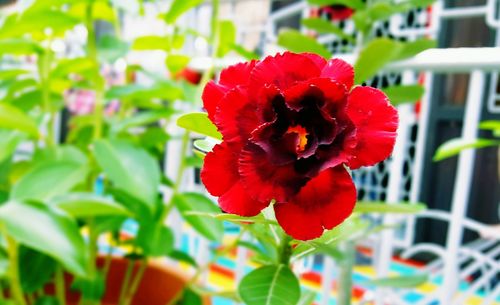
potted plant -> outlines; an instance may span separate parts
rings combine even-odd
[[[2,18],[0,33],[1,80],[0,123],[0,304],[154,304],[206,302],[199,294],[185,288],[190,278],[157,261],[166,257],[196,265],[192,258],[175,248],[173,230],[164,223],[174,207],[184,211],[195,209],[216,212],[217,208],[209,199],[197,194],[181,194],[179,187],[185,170],[200,162],[184,153],[178,156],[180,165],[177,177],[170,179],[161,173],[165,144],[172,136],[167,133],[166,127],[177,110],[174,101],[197,104],[198,87],[181,78],[190,58],[180,53],[187,35],[198,35],[176,25],[177,18],[200,3],[196,1],[186,4],[181,0],[172,1],[170,9],[159,15],[170,35],[137,37],[132,43],[119,40],[120,14],[142,14],[142,0],[131,7],[108,1],[60,1],[38,0],[27,6],[19,5],[17,11]],[[167,54],[166,66],[175,79],[151,73],[138,65],[126,65],[126,55],[131,51],[159,50]],[[244,50],[234,43],[234,25],[213,15],[212,37],[206,38],[214,49],[214,57],[221,56],[233,49]],[[222,238],[223,224],[195,216],[187,219],[206,238],[216,241]],[[86,39],[80,50],[68,55],[65,41],[69,31],[83,32]],[[137,234],[124,239],[121,230],[128,221],[138,226]],[[97,24],[113,26],[113,35],[102,35],[96,28]],[[137,73],[149,78],[151,85],[147,86],[135,83]],[[67,122],[67,133],[60,132],[61,122],[67,119],[68,108],[72,115]],[[206,70],[199,82],[206,83],[213,73]],[[190,140],[186,135],[182,144],[185,153]],[[114,253],[118,248],[125,249],[120,257]],[[217,37],[229,32],[229,36],[222,40]],[[123,80],[113,78],[118,73]]]

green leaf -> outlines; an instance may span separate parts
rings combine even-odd
[[[115,86],[109,89],[106,93],[106,98],[111,99],[140,100],[162,99],[169,100],[174,100],[182,97],[183,93],[181,89],[176,85],[168,81],[158,81],[151,86],[146,86],[137,84],[133,84],[120,86]],[[164,106],[160,104],[158,108],[164,109]]]
[[[21,110],[25,113],[26,113],[31,110],[37,105],[41,103],[42,99],[42,93],[40,89],[36,88],[34,90],[30,90],[26,91],[24,90],[19,94],[18,94],[9,101],[9,104],[13,105],[17,108]]]
[[[32,293],[44,287],[51,279],[56,267],[56,262],[50,257],[44,254],[25,247],[20,247],[19,254],[19,265],[20,279],[23,291],[26,293]]]
[[[211,141],[206,139],[202,140],[195,140],[193,144],[195,148],[199,150],[204,153],[207,153],[213,150],[213,147],[217,144],[215,141]]]
[[[152,210],[150,205],[122,190],[112,187],[106,190],[113,196],[115,201],[119,203],[125,207],[133,214],[135,218],[142,222],[152,221],[154,219]]]
[[[401,48],[396,56],[395,56],[393,60],[400,60],[410,58],[418,54],[423,51],[431,48],[435,48],[437,45],[437,41],[423,38],[414,41],[408,42],[400,42]]]
[[[300,298],[300,290],[299,281],[290,269],[284,265],[280,265],[276,266],[266,266],[255,270],[246,275],[241,281],[238,288],[239,293],[243,301],[248,305],[293,305],[297,304]]]
[[[70,162],[82,165],[88,164],[88,159],[86,155],[77,147],[72,145],[65,144],[53,147],[49,147],[42,150],[38,150],[35,154],[34,159],[37,162]]]
[[[117,216],[104,216],[100,217],[96,217],[93,222],[95,234],[99,235],[105,233],[110,232],[114,233],[115,232],[119,232],[123,224],[128,218],[129,217]]]
[[[79,184],[85,182],[88,171],[88,168],[77,163],[64,161],[60,162],[51,162],[43,163],[27,173],[12,187],[11,198],[16,200],[31,199],[43,201],[49,200],[58,195],[63,194],[69,191]]]
[[[54,198],[51,203],[75,218],[86,218],[102,216],[130,216],[130,213],[121,205],[110,199],[91,193],[70,193]]]
[[[402,276],[382,278],[371,280],[366,282],[366,284],[375,286],[380,287],[403,288],[415,288],[424,284],[427,282],[429,277],[428,274],[417,274],[419,275]]]
[[[19,144],[25,137],[23,134],[16,131],[6,130],[0,130],[0,147],[2,148],[0,151],[0,163],[11,157],[14,152]]]
[[[59,305],[59,302],[56,297],[48,296],[44,296],[36,300],[35,305]]]
[[[116,61],[116,60],[125,56],[129,50],[129,46],[128,43],[121,40],[115,36],[105,35],[100,38],[97,44],[98,53],[99,59],[105,62],[112,63]]]
[[[31,72],[25,69],[5,69],[0,71],[0,80],[3,80],[14,79],[21,75],[25,75],[30,73]]]
[[[181,305],[201,305],[204,303],[202,298],[199,294],[189,287],[185,287],[181,298],[179,302],[176,304]]]
[[[176,22],[177,18],[189,10],[199,5],[204,1],[202,0],[174,0],[171,5],[167,13],[165,14],[164,19],[168,24],[172,24]]]
[[[188,167],[202,168],[203,164],[203,158],[201,158],[197,155],[195,154],[192,156],[186,157],[185,160],[185,165]]]
[[[160,50],[169,51],[171,48],[171,43],[168,37],[160,36],[141,36],[143,37],[139,37],[133,42],[132,47],[133,50],[143,51],[146,50]]]
[[[254,52],[250,51],[246,49],[242,46],[238,44],[233,44],[232,47],[233,50],[237,53],[242,56],[247,60],[255,60],[260,58],[260,56]]]
[[[171,258],[177,261],[186,263],[196,268],[198,267],[198,265],[195,259],[193,258],[188,254],[182,251],[177,250],[173,250],[167,255]]]
[[[449,140],[439,146],[433,158],[434,161],[439,161],[458,155],[462,151],[466,149],[478,149],[492,146],[496,146],[500,145],[500,141],[478,138],[480,139],[468,140],[460,138],[455,138],[450,140]]]
[[[381,2],[377,2],[379,3],[375,3],[368,8],[366,10],[366,14],[367,13],[372,22],[377,21],[383,21],[389,19],[392,15],[397,13],[399,12],[398,7],[391,3]]]
[[[17,108],[8,104],[4,103],[0,103],[0,128],[12,129],[22,131],[35,138],[39,138],[39,133],[38,128],[35,122],[27,115]]]
[[[170,73],[174,74],[185,68],[188,64],[190,60],[190,57],[185,55],[175,54],[171,54],[167,56],[166,63],[168,70],[169,68]]]
[[[233,22],[228,20],[222,20],[218,22],[219,32],[219,41],[218,48],[215,54],[219,57],[223,57],[230,51],[232,50],[234,45],[236,41],[236,28]]]
[[[173,249],[174,245],[174,236],[171,230],[163,225],[152,222],[144,223],[141,224],[137,238],[137,243],[143,250],[145,255],[155,257],[168,256]]]
[[[220,210],[217,205],[204,195],[197,193],[182,193],[174,197],[174,201],[176,206],[186,221],[199,233],[208,239],[214,241],[221,241],[224,233],[224,228],[222,222],[212,218],[186,214],[188,212],[194,211],[212,213],[218,213]]]
[[[56,67],[52,70],[51,74],[51,78],[67,78],[69,74],[75,73],[86,77],[90,77],[98,74],[98,70],[94,61],[86,57],[79,57],[77,58],[67,59],[63,59],[58,62]]]
[[[111,23],[115,22],[117,20],[117,16],[115,11],[111,5],[106,1],[93,1],[92,4],[92,20],[102,20],[107,21]],[[77,1],[76,3],[72,4],[68,14],[83,21],[86,21],[87,15],[88,3],[84,1]]]
[[[76,278],[73,282],[71,286],[71,290],[76,290],[80,292],[83,300],[100,301],[105,293],[106,285],[106,281],[105,276],[102,271],[95,272],[94,278]]]
[[[51,29],[51,38],[63,36],[66,31],[72,28],[81,22],[80,20],[60,10],[40,9],[27,12],[21,15],[13,14],[6,18],[0,30],[0,39],[5,38],[15,38],[22,37],[28,34],[32,34],[32,37],[36,37],[37,40],[41,40],[45,38],[48,31],[47,29]]]
[[[358,10],[364,9],[366,5],[362,0],[308,0],[308,4],[309,3],[313,5],[323,6],[336,5],[344,5],[351,8]]]
[[[479,128],[482,129],[486,130],[490,130],[492,131],[494,136],[499,137],[500,137],[500,120],[487,120],[489,121],[484,121],[479,124]]]
[[[27,39],[19,38],[13,38],[7,39],[0,40],[0,56],[4,54],[21,55],[30,55],[36,53],[43,53],[43,48],[39,44],[33,41]]]
[[[385,38],[380,38],[373,40],[367,44],[361,52],[354,66],[355,72],[355,83],[360,84],[374,76],[378,72],[387,64],[399,55],[402,49],[401,44],[392,40]]]
[[[222,135],[218,131],[215,125],[208,119],[208,115],[205,113],[189,113],[183,115],[179,117],[176,124],[180,127],[196,133],[217,139],[222,139]]]
[[[331,53],[323,45],[318,42],[313,38],[305,35],[295,30],[289,29],[280,32],[278,36],[278,45],[282,46],[291,51],[299,53],[302,52],[310,52],[315,53],[327,59],[331,58]]]
[[[170,117],[173,113],[173,111],[169,109],[162,109],[160,110],[142,111],[128,117],[124,119],[118,121],[111,126],[113,132],[118,133],[126,130],[133,127],[141,126],[149,124],[154,123],[162,119],[166,119]]]
[[[158,162],[149,154],[145,150],[124,141],[116,140],[99,140],[94,143],[94,154],[100,166],[106,174],[107,178],[113,182],[116,187],[143,201],[148,206],[151,211],[154,211],[157,198],[160,181],[160,170]]]
[[[358,202],[354,208],[354,212],[361,213],[388,213],[411,214],[418,213],[423,211],[427,208],[425,204],[417,203],[396,203],[376,202],[372,202]]]
[[[420,85],[396,85],[392,86],[382,89],[387,96],[393,105],[398,105],[404,103],[415,102],[420,100],[425,92],[425,88]]]
[[[195,211],[190,212],[185,212],[186,215],[193,216],[199,216],[208,217],[235,223],[251,223],[270,224],[277,225],[276,221],[266,219],[261,215],[251,217],[241,216],[233,214],[221,213],[214,213]]]
[[[301,297],[297,305],[312,305],[316,298],[317,294],[316,292],[309,290],[305,290],[301,295]]]
[[[27,203],[19,201],[10,201],[0,207],[0,223],[5,226],[8,234],[18,242],[28,247],[43,253],[62,263],[65,268],[74,274],[80,276],[86,276],[88,269],[88,263],[86,247],[77,225],[71,218],[45,205],[33,203]]]
[[[303,25],[319,33],[333,34],[338,37],[348,40],[350,42],[355,42],[354,38],[350,35],[346,34],[341,28],[330,22],[324,19],[320,18],[308,18],[300,20]]]

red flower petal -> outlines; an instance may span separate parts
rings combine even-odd
[[[257,61],[253,60],[248,62],[239,63],[228,67],[221,71],[220,78],[220,84],[225,86],[231,89],[239,85],[243,85],[248,83],[250,73],[256,65]]]
[[[255,199],[262,202],[268,202],[275,198],[278,201],[285,201],[297,191],[305,182],[306,178],[298,175],[294,169],[293,164],[289,164],[282,166],[278,166],[271,163],[269,157],[263,149],[252,143],[248,143],[241,152],[239,160],[239,173],[243,184],[249,189],[256,190],[250,194]]]
[[[398,115],[397,111],[389,102],[388,98],[380,90],[369,87],[356,87],[352,91],[348,98],[347,114],[356,127],[356,132],[357,144],[351,152],[352,156],[348,164],[353,170],[362,166],[370,166],[382,161],[389,157],[393,149],[395,142],[398,123]]]
[[[237,169],[237,157],[232,150],[228,147],[227,143],[224,142],[214,146],[213,150],[205,156],[204,163],[201,173],[201,178],[209,193],[215,196],[220,196],[227,192],[239,179],[239,175]]]
[[[204,107],[208,114],[209,119],[214,122],[214,118],[216,111],[216,109],[220,101],[224,96],[227,90],[227,89],[221,86],[217,85],[214,81],[209,81],[206,85],[203,92],[202,97]]]
[[[221,71],[219,83],[218,85],[213,81],[208,82],[204,89],[202,97],[204,103],[204,107],[208,113],[208,116],[210,120],[214,121],[215,113],[220,101],[228,91],[239,85],[247,84],[251,72],[257,62],[255,61],[250,62],[239,63],[228,67]]]
[[[309,96],[313,96],[323,101],[330,103],[334,103],[344,102],[347,92],[343,85],[335,80],[327,78],[316,78],[302,82],[288,89],[284,93],[285,99],[287,104],[291,109],[298,110],[302,109],[304,105],[301,105],[302,102],[311,100],[304,100],[304,97]],[[339,107],[338,105],[334,105],[335,109]]]
[[[237,87],[229,91],[219,103],[219,106],[216,112],[214,121],[222,134],[224,141],[231,143],[237,143],[244,144],[249,137],[252,131],[258,127],[259,123],[259,119],[257,118],[256,105],[250,102],[246,89],[242,87]]]
[[[234,184],[232,188],[219,198],[218,202],[221,209],[225,212],[242,216],[249,216],[247,217],[258,215],[261,211],[269,205],[269,201],[262,202],[252,199],[251,197],[240,182]]]
[[[310,181],[301,189],[297,195],[292,198],[286,203],[278,203],[274,205],[275,212],[277,220],[286,233],[296,239],[303,240],[310,240],[321,236],[324,229],[331,229],[343,222],[351,214],[356,202],[356,190],[349,174],[341,165],[324,171]]]
[[[324,58],[316,54],[312,53],[301,53],[301,55],[308,57],[310,60],[314,62],[319,69],[323,69],[327,62]]]
[[[269,84],[273,84],[283,90],[294,85],[298,82],[317,77],[319,76],[321,71],[317,64],[316,60],[311,59],[310,55],[305,55],[288,52],[267,57],[263,60],[255,65],[250,77],[251,90],[255,90],[256,91],[264,85]]]
[[[327,77],[332,79],[346,86],[346,90],[349,91],[353,85],[354,81],[354,70],[352,66],[346,62],[340,59],[333,59],[328,61],[328,62],[321,72],[321,77]]]

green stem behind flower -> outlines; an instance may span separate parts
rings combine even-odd
[[[126,294],[123,305],[129,305],[131,304],[134,297],[141,282],[145,272],[148,266],[148,262],[147,258],[146,258],[142,260],[138,270],[134,276],[132,282],[128,291]]]
[[[340,261],[339,265],[340,269],[338,281],[338,290],[337,297],[338,295],[337,304],[340,305],[350,305],[352,296],[352,280],[353,268],[355,261],[355,243],[352,241],[346,241],[343,245],[344,258]]]
[[[12,294],[12,297],[17,304],[18,305],[27,305],[26,301],[24,297],[22,287],[20,282],[19,265],[19,246],[15,240],[5,234],[4,236],[6,237],[8,246],[7,245],[7,249],[9,257],[9,269],[8,273],[10,282],[10,290]]]
[[[292,249],[290,243],[292,239],[289,235],[285,234],[284,234],[281,240],[278,251],[279,255],[278,260],[279,258],[279,263],[289,267],[290,264],[290,260],[292,253]]]
[[[46,127],[47,129],[47,133],[45,137],[45,143],[48,147],[55,145],[54,122],[55,112],[51,103],[50,92],[50,69],[52,61],[52,54],[49,48],[47,48],[39,55],[38,60],[38,73],[40,81],[41,90],[42,98],[42,107],[44,112],[49,115],[48,120]],[[50,39],[48,43],[50,46]]]
[[[132,276],[133,270],[135,266],[135,261],[131,259],[130,261],[129,259],[124,279],[122,283],[121,289],[119,297],[118,305],[124,305],[125,303],[126,295],[130,285],[130,281]]]
[[[55,274],[55,285],[56,295],[58,302],[59,305],[66,305],[66,298],[65,293],[66,293],[63,268],[61,266],[57,266]]]

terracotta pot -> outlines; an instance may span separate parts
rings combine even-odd
[[[188,277],[169,266],[156,262],[151,262],[145,272],[131,305],[165,305],[185,287]],[[114,305],[118,304],[119,294],[128,265],[128,261],[122,258],[115,257],[112,260],[106,283],[106,292],[101,304],[104,305]],[[67,296],[69,305],[78,305],[80,296],[73,292],[68,292]],[[104,258],[98,258],[98,266],[104,265]],[[72,280],[68,275],[67,279],[68,285],[69,288]],[[137,262],[133,274],[137,272],[139,266]],[[209,305],[210,301],[206,298],[203,304]]]

